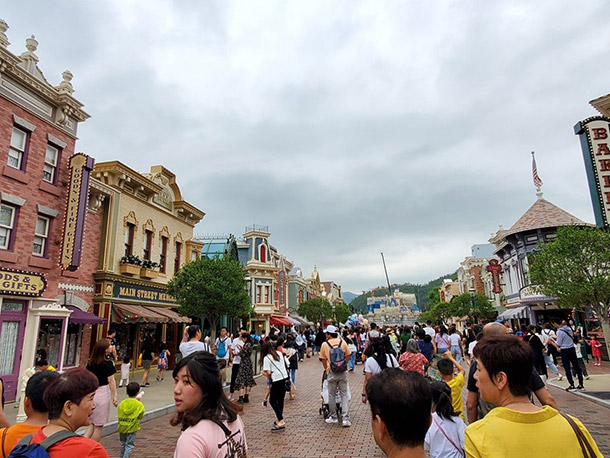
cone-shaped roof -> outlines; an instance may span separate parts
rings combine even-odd
[[[572,225],[587,226],[591,225],[583,221],[539,196],[536,202],[520,217],[518,221],[514,223],[512,227],[502,234],[503,237],[513,234],[537,229]]]

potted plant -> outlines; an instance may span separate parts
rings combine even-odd
[[[140,274],[140,267],[142,262],[138,256],[134,255],[130,255],[128,256],[123,256],[120,261],[120,273],[125,275],[134,276]]]
[[[158,270],[160,266],[160,264],[150,260],[144,259],[141,264],[140,277],[144,278],[151,279],[157,278],[158,274]]]

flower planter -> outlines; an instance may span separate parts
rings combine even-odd
[[[145,268],[141,268],[140,271],[140,277],[143,278],[149,279],[153,279],[157,278],[158,274],[157,270]]]
[[[140,274],[140,267],[133,264],[123,263],[121,264],[120,265],[120,273],[124,275],[132,276],[136,276]]]

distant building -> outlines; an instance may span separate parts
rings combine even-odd
[[[466,258],[460,264],[457,273],[460,294],[469,293],[478,293],[485,294],[494,306],[498,312],[502,312],[504,309],[501,303],[499,293],[494,292],[494,283],[493,276],[489,268],[491,260],[497,261],[500,259],[492,253],[496,246],[492,244],[481,244],[472,246],[472,253],[478,254]]]
[[[323,290],[323,295],[333,306],[342,305],[345,303],[341,294],[341,286],[332,281],[323,281],[321,283]]]
[[[403,293],[396,288],[392,296],[374,296],[367,298],[367,304],[368,312],[367,319],[381,326],[390,325],[412,325],[416,321],[419,314],[419,308],[417,307],[415,294]]]

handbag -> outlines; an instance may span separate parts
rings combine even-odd
[[[591,445],[582,431],[574,421],[572,418],[565,414],[560,412],[560,413],[568,422],[574,431],[576,435],[583,454],[583,458],[597,458],[597,455]]]

